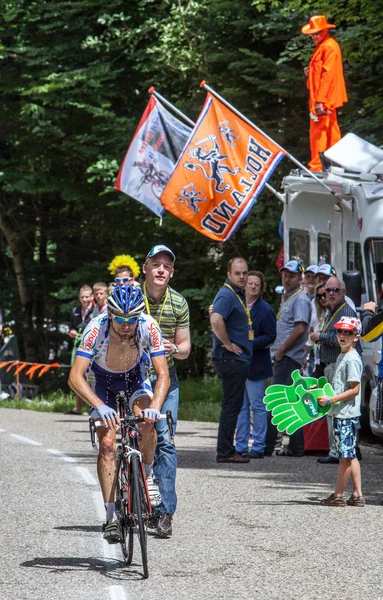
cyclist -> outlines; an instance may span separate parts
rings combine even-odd
[[[107,300],[109,314],[98,316],[89,323],[82,337],[69,378],[69,386],[92,407],[91,416],[102,421],[103,425],[97,429],[99,441],[98,474],[106,509],[106,522],[103,528],[103,536],[110,543],[118,543],[121,539],[121,530],[115,507],[116,468],[114,458],[116,446],[116,429],[119,423],[119,417],[116,411],[116,394],[120,391],[125,391],[134,414],[141,416],[146,420],[140,427],[141,437],[140,444],[150,498],[153,506],[159,506],[161,499],[158,488],[152,477],[152,465],[157,439],[154,423],[158,418],[169,387],[169,375],[161,333],[156,321],[144,313],[145,305],[142,289],[127,285],[116,286]],[[151,364],[158,378],[153,392],[148,377]]]

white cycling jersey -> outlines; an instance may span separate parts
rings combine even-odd
[[[103,370],[108,372],[117,373],[106,366],[106,360],[109,341],[110,320],[107,315],[100,315],[88,322],[75,356],[81,356],[91,360],[91,368],[94,363]],[[165,349],[162,342],[162,336],[161,331],[156,321],[149,315],[142,313],[138,318],[137,332],[138,362],[142,363],[148,368],[150,368],[152,357],[165,355]]]

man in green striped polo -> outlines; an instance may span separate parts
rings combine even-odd
[[[146,298],[146,310],[158,323],[163,336],[163,342],[166,352],[170,378],[170,387],[166,398],[161,410],[162,414],[171,409],[174,421],[174,430],[176,430],[179,396],[179,390],[175,364],[175,360],[185,360],[190,354],[190,327],[189,310],[187,302],[182,295],[169,286],[169,282],[174,273],[175,254],[166,246],[158,244],[150,250],[143,266],[145,281],[142,288]],[[176,509],[177,499],[175,486],[177,462],[176,447],[170,442],[166,421],[157,421],[156,426],[158,438],[154,464],[154,473],[159,485],[162,501],[158,509],[159,517],[156,534],[160,537],[169,537],[172,533],[172,518]],[[155,385],[156,376],[152,374],[151,381]]]

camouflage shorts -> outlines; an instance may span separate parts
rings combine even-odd
[[[352,459],[356,458],[356,451],[357,431],[360,427],[359,421],[359,417],[346,419],[342,419],[334,417],[333,420],[333,429],[336,453],[338,459]]]

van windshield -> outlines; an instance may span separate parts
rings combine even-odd
[[[365,242],[366,254],[366,262],[369,276],[367,278],[369,290],[368,291],[369,299],[375,299],[379,306],[383,305],[383,239],[370,239]]]

